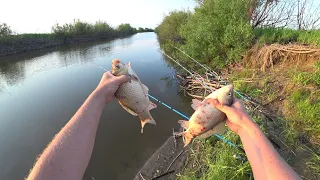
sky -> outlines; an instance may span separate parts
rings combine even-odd
[[[93,23],[98,20],[103,20],[115,27],[122,23],[129,23],[134,27],[142,27],[155,28],[161,21],[165,14],[172,10],[188,9],[192,10],[196,5],[193,0],[88,0],[84,1],[78,0],[56,0],[52,1],[38,0],[8,0],[1,2],[0,19],[0,23],[7,23],[15,33],[39,33],[50,32],[53,25],[57,23],[62,24],[71,22],[75,19]]]

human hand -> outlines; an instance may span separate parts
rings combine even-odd
[[[213,106],[226,114],[227,118],[226,124],[230,129],[238,134],[241,129],[243,129],[243,127],[245,123],[245,121],[250,120],[251,122],[251,120],[250,116],[249,116],[240,100],[234,97],[233,100],[233,104],[229,107],[230,106],[220,104],[218,100],[214,99],[212,99],[211,103]]]
[[[105,73],[104,73],[100,81],[100,82],[95,91],[103,97],[101,98],[104,98],[106,103],[108,103],[112,101],[115,97],[115,93],[121,84],[129,81],[130,79],[128,76],[124,75],[119,76],[115,76],[109,71]]]

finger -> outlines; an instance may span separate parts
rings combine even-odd
[[[104,75],[106,78],[110,78],[114,76],[110,71],[108,71],[104,73]]]
[[[209,102],[216,108],[221,111],[225,113],[225,114],[229,114],[233,112],[233,108],[230,107],[219,103],[219,101],[215,99],[211,99]]]
[[[117,76],[115,77],[116,81],[119,85],[126,82],[130,81],[130,77],[126,75],[120,75],[122,76]]]
[[[228,127],[231,127],[233,124],[227,117],[226,123]]]

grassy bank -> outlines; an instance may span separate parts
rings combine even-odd
[[[320,31],[314,28],[301,28],[299,21],[311,21],[302,17],[298,22],[296,18],[301,15],[296,13],[297,4],[291,4],[294,10],[291,14],[276,14],[280,12],[272,10],[287,6],[286,4],[276,3],[269,1],[260,1],[256,4],[249,0],[237,0],[227,3],[221,0],[200,1],[194,12],[182,11],[174,11],[165,16],[161,24],[155,29],[162,49],[177,59],[189,69],[201,72],[198,66],[174,47],[180,48],[194,58],[214,69],[219,69],[224,72],[224,77],[234,84],[236,89],[252,98],[273,115],[271,120],[255,108],[247,108],[250,114],[268,137],[278,145],[277,150],[286,161],[305,179],[320,179],[320,141],[320,135],[319,131],[320,125],[320,93],[319,89],[320,71],[319,67],[320,55]],[[212,137],[206,140],[195,140],[190,150],[192,152],[188,159],[183,173],[178,175],[178,179],[252,179],[252,172],[249,164],[232,156],[245,155],[228,145]],[[230,131],[223,136],[241,146],[240,138]],[[276,16],[284,19],[280,21],[276,20]],[[320,13],[313,13],[316,17]],[[257,20],[260,16],[265,18]],[[289,18],[280,17],[282,15]],[[271,14],[262,14],[267,12]]]
[[[256,109],[246,108],[251,116],[269,138],[281,147],[274,146],[281,155],[299,174],[304,179],[320,179],[320,140],[320,73],[320,59],[311,59],[303,61],[295,60],[296,61],[278,63],[262,72],[260,67],[253,67],[242,63],[228,66],[229,71],[228,80],[234,84],[235,89],[251,97],[275,117],[271,120],[267,118]],[[237,149],[221,141],[214,137],[204,140],[195,140],[192,145],[191,150],[191,154],[185,166],[184,173],[178,175],[178,179],[248,179],[252,179],[252,172],[248,162],[242,162],[241,159],[232,157],[235,155],[245,157],[243,153],[238,151]],[[223,136],[240,146],[241,146],[240,138],[234,133],[229,131]]]
[[[68,23],[61,25],[57,24],[52,27],[52,33],[43,34],[21,34],[13,35],[10,27],[5,24],[0,25],[0,56],[3,56],[23,52],[65,44],[77,43],[81,42],[97,40],[109,40],[113,39],[127,36],[132,35],[139,32],[152,32],[153,30],[148,28],[144,28],[140,27],[139,29],[134,28],[129,24],[121,24],[115,28],[111,26],[107,23],[102,21],[98,21],[95,23],[89,23],[78,20],[74,20],[72,23]]]

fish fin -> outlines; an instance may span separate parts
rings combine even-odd
[[[189,121],[183,120],[179,120],[178,122],[181,126],[182,127],[185,129],[188,129],[189,127]]]
[[[147,86],[141,83],[143,88],[144,89],[147,94],[149,90]]]
[[[202,102],[200,100],[196,99],[192,99],[192,102],[191,107],[195,110],[202,105]]]
[[[189,144],[190,144],[194,137],[190,132],[186,131],[183,133],[183,135],[184,147],[185,147]]]
[[[128,107],[122,103],[120,102],[122,101],[118,101],[119,103],[126,111],[134,116],[137,116],[137,114],[132,110]]]
[[[173,132],[173,136],[179,136],[177,137],[183,136],[183,133],[185,132]]]
[[[140,81],[139,77],[137,75],[133,70],[131,67],[130,61],[127,65],[128,67],[128,74],[131,78],[131,79],[135,80]]]
[[[226,130],[225,125],[225,121],[224,121],[220,123],[210,130],[198,136],[198,138],[203,139],[207,138],[215,134],[223,134],[225,131]]]
[[[214,127],[213,130],[215,134],[223,134],[226,130],[226,125],[225,127],[226,121],[223,121],[221,122]]]
[[[141,123],[142,128],[141,129],[141,133],[143,133],[143,129],[145,125],[145,124],[149,123],[150,124],[156,125],[156,123],[154,119],[152,117],[149,111],[146,111],[146,112],[139,114],[139,116]]]
[[[151,100],[148,108],[149,111],[155,108],[157,108],[157,105],[153,103],[152,104]]]

